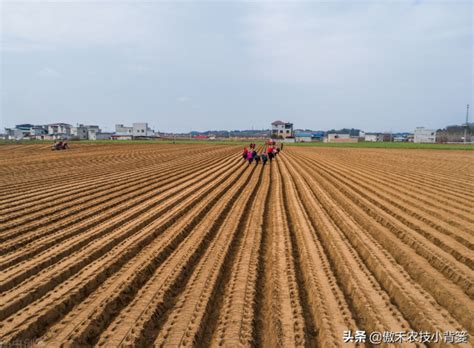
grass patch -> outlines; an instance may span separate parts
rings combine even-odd
[[[312,142],[310,143],[284,143],[284,146],[326,147],[345,148],[372,148],[395,149],[421,149],[444,150],[474,150],[474,144],[425,144],[415,143],[393,142],[370,142],[348,143],[330,143]],[[72,146],[80,144],[94,145],[107,144],[119,145],[142,144],[175,144],[202,145],[206,144],[219,145],[232,145],[247,146],[252,142],[258,145],[263,145],[264,141],[238,140],[205,140],[181,139],[176,141],[170,140],[98,140],[94,141],[90,140],[73,140],[67,142]],[[0,140],[0,145],[37,144],[53,145],[53,141],[45,140],[22,140],[18,141],[6,140]],[[277,142],[278,146],[281,143]]]
[[[422,149],[445,150],[474,150],[474,144],[439,144],[435,143],[433,144],[402,142],[369,142],[347,143],[328,143],[312,142],[310,143],[289,143],[284,145],[295,146],[324,147],[349,148],[372,148],[395,149]]]

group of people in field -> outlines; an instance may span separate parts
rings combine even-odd
[[[283,142],[279,147],[273,142],[269,144],[268,143],[267,147],[262,150],[260,154],[256,151],[256,144],[251,143],[249,147],[245,147],[242,154],[244,161],[247,161],[249,166],[254,160],[257,166],[261,160],[264,167],[268,161],[272,162],[272,161],[280,152],[283,148]]]

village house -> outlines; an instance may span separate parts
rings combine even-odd
[[[271,124],[272,128],[272,132],[271,134],[272,138],[284,138],[293,137],[294,133],[293,132],[293,124],[288,122],[278,121],[276,121]]]

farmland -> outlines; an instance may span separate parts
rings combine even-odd
[[[343,342],[344,331],[389,332],[468,332],[467,346],[474,344],[474,252],[474,172],[472,151],[457,151],[304,147],[285,147],[279,157],[265,167],[245,164],[240,156],[241,146],[196,144],[76,144],[68,151],[51,151],[43,144],[0,146],[0,344],[17,343],[48,347],[65,346],[244,346],[287,347],[298,346],[351,347],[356,342]]]

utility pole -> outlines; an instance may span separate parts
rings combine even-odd
[[[466,117],[466,121],[464,131],[464,143],[467,143],[467,132],[469,125],[469,104],[467,104]]]

